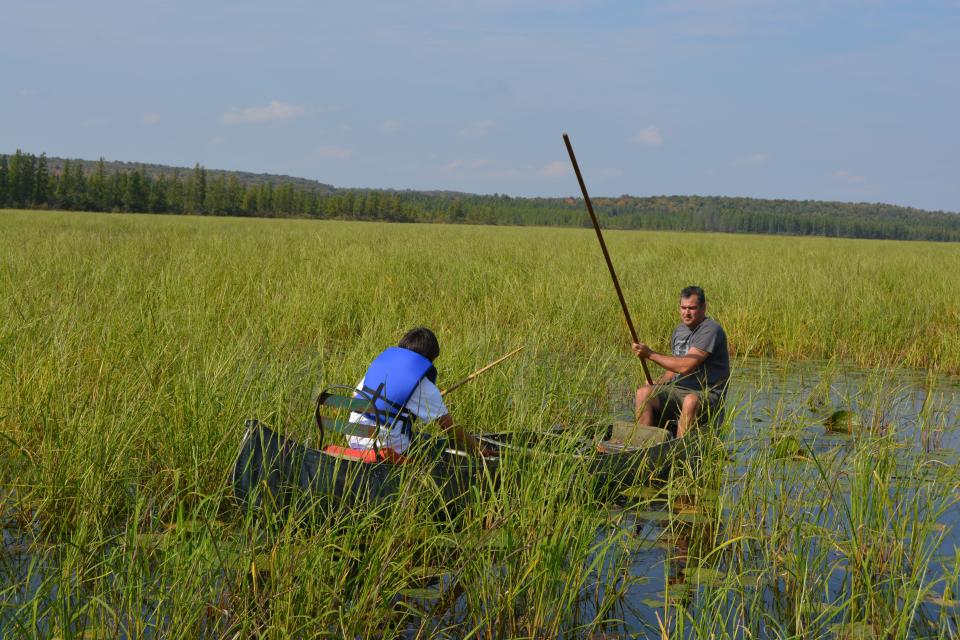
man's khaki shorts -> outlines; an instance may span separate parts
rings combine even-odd
[[[658,421],[661,425],[670,420],[676,419],[679,415],[684,398],[691,394],[697,394],[700,398],[698,409],[698,416],[711,415],[719,411],[723,400],[723,394],[717,389],[700,390],[683,387],[674,384],[657,385],[650,397],[661,400],[661,406],[658,412]]]

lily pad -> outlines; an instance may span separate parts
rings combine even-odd
[[[861,421],[859,415],[852,411],[842,409],[833,412],[824,420],[824,424],[828,431],[839,433],[851,433],[857,430],[861,425]]]
[[[645,486],[634,486],[622,490],[621,495],[628,498],[638,498],[655,499],[663,495],[663,490]]]
[[[629,549],[634,552],[648,551],[655,549],[668,549],[672,546],[669,541],[657,539],[642,539],[629,542]]]
[[[830,629],[837,640],[872,640],[877,637],[876,633],[868,623],[864,622],[855,622],[855,623],[831,625]]]
[[[955,465],[960,464],[960,452],[944,449],[940,449],[927,453],[926,456],[929,460],[942,462],[948,465]]]
[[[669,521],[671,517],[670,513],[666,511],[646,511],[644,512],[640,512],[635,515],[638,520],[654,521],[653,522]]]
[[[640,602],[649,607],[655,609],[661,609],[667,604],[672,605],[682,601],[690,597],[691,593],[690,589],[681,583],[670,588],[669,597],[667,592],[663,591],[652,597],[644,598]]]
[[[799,456],[801,449],[800,439],[792,435],[786,435],[773,443],[772,448],[773,459],[784,459],[791,458]]]
[[[726,576],[724,572],[718,570],[705,567],[686,567],[683,571],[685,577],[690,581],[695,584],[703,586],[714,586],[722,583]]]
[[[829,393],[822,389],[814,389],[807,397],[806,404],[810,412],[815,413],[820,411],[831,402]]]
[[[927,595],[926,602],[933,604],[941,608],[948,609],[955,609],[960,608],[960,600],[940,597],[934,594]]]
[[[434,588],[417,588],[401,589],[398,594],[407,598],[422,600],[436,599],[442,596],[442,589],[438,587]]]
[[[136,535],[136,545],[140,548],[147,551],[162,550],[169,546],[170,542],[170,532],[142,533]]]
[[[405,572],[405,575],[410,578],[419,579],[438,579],[450,573],[449,569],[446,569],[441,567],[426,565],[409,567]]]
[[[693,512],[682,512],[674,514],[674,521],[692,525],[707,522],[711,522],[712,518],[708,514]]]

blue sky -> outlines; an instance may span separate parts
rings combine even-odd
[[[569,132],[592,195],[696,194],[895,203],[929,209],[960,210],[960,1],[838,1],[684,0],[677,1],[529,0],[368,2],[248,1],[58,2],[7,2],[0,14],[0,152],[25,151],[61,156],[135,161],[297,175],[345,187],[443,189],[528,196],[578,195],[560,135]]]

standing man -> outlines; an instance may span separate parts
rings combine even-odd
[[[640,359],[649,359],[666,370],[653,384],[646,384],[638,388],[635,402],[636,418],[639,425],[656,426],[657,419],[668,404],[680,408],[676,437],[682,437],[700,414],[717,410],[725,395],[730,370],[726,335],[722,327],[713,319],[706,317],[707,300],[703,289],[697,286],[688,286],[680,292],[679,312],[681,321],[671,336],[672,355],[661,354],[642,343],[633,343],[633,351]]]

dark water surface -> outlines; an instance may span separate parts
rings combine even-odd
[[[937,517],[935,530],[944,534],[929,565],[927,581],[935,582],[957,571],[957,554],[960,547],[960,505],[958,465],[960,446],[960,378],[937,376],[911,370],[876,372],[846,369],[832,363],[772,363],[768,361],[748,361],[737,367],[728,398],[728,432],[723,436],[728,458],[724,464],[724,486],[719,489],[735,501],[747,498],[742,494],[759,455],[776,459],[763,468],[776,474],[764,480],[771,496],[782,495],[795,502],[795,518],[818,518],[819,507],[812,505],[809,487],[826,487],[834,478],[823,478],[815,461],[840,460],[853,449],[855,437],[892,438],[897,442],[897,469],[892,478],[909,492],[919,466],[945,469],[954,489],[952,503]],[[662,623],[676,631],[675,610],[667,611],[663,601],[680,602],[690,617],[702,616],[704,603],[696,597],[705,587],[724,579],[723,571],[698,569],[689,545],[705,527],[721,527],[712,537],[722,545],[727,508],[716,522],[694,506],[688,527],[665,521],[655,510],[672,508],[665,502],[646,506],[653,512],[624,510],[622,522],[634,530],[637,543],[629,561],[630,573],[639,580],[630,587],[621,612],[623,623],[610,631],[616,635],[659,635]],[[822,550],[836,568],[826,581],[825,600],[842,602],[845,587],[850,578],[843,558],[834,552]],[[953,601],[924,603],[916,614],[936,621],[941,613],[953,616],[947,634],[956,638],[959,612],[956,591],[960,585],[947,580],[954,590]],[[752,612],[776,620],[783,612],[773,591],[758,598],[767,610]],[[866,629],[837,614],[829,628],[842,636]],[[850,488],[842,470],[834,485],[849,504]],[[785,631],[775,622],[761,626],[770,637],[781,637]],[[838,421],[851,426],[853,434],[833,432],[825,426]],[[733,622],[724,631],[736,637],[746,637]],[[829,544],[826,540],[810,539],[814,556],[817,544]],[[696,636],[687,620],[685,636]],[[826,521],[842,515],[829,510]],[[928,636],[910,629],[907,636]],[[939,634],[928,622],[932,637]],[[843,470],[843,463],[827,467]],[[943,594],[942,584],[932,591]]]

